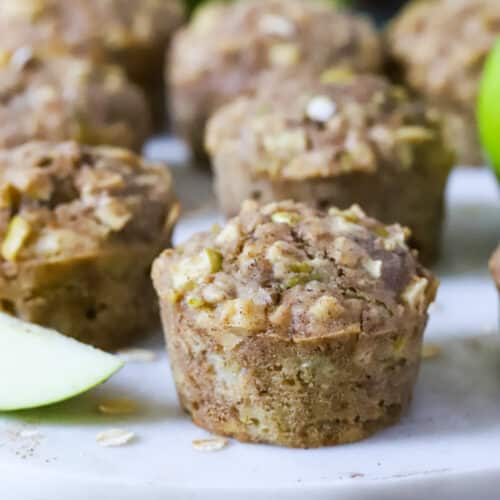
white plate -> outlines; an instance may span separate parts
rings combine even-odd
[[[424,362],[411,410],[400,424],[361,443],[317,450],[295,450],[233,442],[224,450],[205,454],[192,449],[192,440],[208,436],[204,431],[195,427],[179,408],[159,333],[148,345],[157,351],[157,360],[151,363],[129,364],[115,378],[91,393],[61,405],[40,410],[0,417],[0,499],[5,500],[126,500],[205,499],[209,500],[284,499],[412,499],[471,500],[500,498],[500,343],[497,337],[497,295],[487,273],[486,263],[500,236],[500,206],[495,180],[487,171],[459,169],[453,174],[449,192],[449,218],[444,245],[446,257],[437,270],[443,281],[427,333],[427,342],[438,342],[443,350],[440,356]],[[176,240],[181,241],[197,230],[211,227],[217,215],[207,172],[175,168],[179,191],[186,207],[186,213],[176,232]],[[140,404],[140,414],[126,418],[107,417],[97,414],[96,407],[100,401],[121,396],[132,398]],[[118,448],[102,448],[95,442],[96,434],[114,426],[136,432],[137,439],[130,445]],[[153,156],[164,155],[162,143],[149,150]]]

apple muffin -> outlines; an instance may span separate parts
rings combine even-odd
[[[459,163],[466,165],[480,165],[484,163],[478,136],[475,112],[479,82],[486,57],[500,35],[500,8],[497,0],[427,0],[412,2],[393,23],[388,32],[387,41],[388,51],[399,78],[425,98],[446,116],[446,133],[457,152]]]
[[[245,441],[264,442],[293,447],[309,448],[357,441],[397,421],[409,405],[419,366],[422,338],[427,319],[427,310],[436,293],[437,283],[433,276],[419,264],[415,254],[405,243],[406,231],[398,225],[386,226],[368,217],[356,205],[344,211],[332,207],[326,212],[289,201],[259,207],[252,201],[246,203],[241,213],[223,228],[195,236],[177,250],[166,250],[153,264],[153,280],[158,294],[171,365],[182,405],[191,415],[195,423],[212,432]]]
[[[163,76],[164,54],[173,32],[182,23],[184,16],[183,0],[5,0],[0,0],[0,31],[2,35],[0,43],[0,50],[13,51],[25,46],[48,52],[67,51],[85,57],[95,58],[120,65],[124,68],[132,80],[147,90],[147,95],[151,98],[154,112],[162,103],[154,99],[163,98]]]
[[[490,261],[490,269],[495,283],[500,293],[500,245],[497,250],[493,255]]]
[[[105,144],[139,150],[151,132],[151,119],[146,99],[139,87],[131,83],[117,66],[110,66],[72,57],[48,57],[36,55],[29,49],[24,47],[10,53],[2,51],[0,62],[0,148],[13,147],[34,140],[58,141],[73,140],[94,145]]]
[[[178,32],[175,36],[172,45],[168,79],[170,89],[173,126],[179,134],[184,137],[198,155],[203,153],[203,137],[205,124],[212,112],[224,103],[243,93],[252,92],[260,73],[307,65],[319,70],[334,64],[353,67],[358,70],[375,71],[380,69],[382,61],[380,41],[374,27],[366,20],[335,8],[331,1],[289,0],[243,0],[230,4],[221,2],[211,3],[199,9],[188,27]]]
[[[280,84],[274,75],[261,79],[256,95],[241,97],[217,110],[207,128],[207,149],[211,157],[215,175],[215,187],[222,210],[229,216],[237,214],[243,201],[250,198],[263,203],[288,199],[304,202],[321,209],[330,206],[345,208],[357,202],[369,215],[388,223],[400,223],[412,229],[412,245],[418,248],[424,261],[430,262],[438,255],[444,207],[444,191],[453,161],[453,156],[443,140],[438,117],[428,113],[425,105],[410,98],[402,88],[392,85],[382,77],[371,75],[356,75],[343,69],[333,68],[319,75],[308,72]]]
[[[178,214],[170,173],[165,166],[148,163],[127,150],[108,147],[90,147],[71,142],[62,143],[33,142],[0,152],[0,309],[28,321],[52,328],[86,343],[109,350],[119,347],[144,334],[160,320],[149,275],[152,261],[170,242],[170,235]]]

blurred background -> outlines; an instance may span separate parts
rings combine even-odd
[[[373,16],[379,25],[382,25],[396,13],[408,0],[331,0],[334,2],[349,6],[359,11]],[[207,0],[186,0],[192,11],[197,5],[198,5]]]
[[[382,24],[392,17],[406,2],[406,0],[351,0],[353,1],[346,0],[345,4],[351,4],[353,8],[357,9],[363,12],[373,15],[373,16],[379,24]]]

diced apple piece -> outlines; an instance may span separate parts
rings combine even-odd
[[[271,218],[273,222],[277,223],[286,224],[292,226],[296,225],[299,221],[300,223],[300,218],[297,214],[289,212],[275,212],[272,216]]]
[[[222,324],[225,330],[229,330],[238,335],[245,336],[250,336],[264,329],[266,325],[266,313],[265,306],[261,304],[256,304],[252,299],[235,299],[227,302],[222,309]]]
[[[211,273],[215,273],[219,272],[222,268],[223,261],[223,257],[221,253],[213,249],[208,248],[204,251],[205,258],[208,259],[210,271]]]
[[[29,222],[20,216],[15,216],[9,224],[6,235],[1,247],[1,253],[4,259],[10,261],[14,261],[22,248],[32,231]]]
[[[174,290],[178,292],[184,292],[192,288],[193,284],[205,278],[211,274],[219,272],[222,268],[223,258],[222,254],[216,250],[207,248],[205,249],[197,256],[185,259],[178,264],[172,273],[172,282]]]

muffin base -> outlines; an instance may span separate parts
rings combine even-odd
[[[161,301],[161,309],[171,366],[182,405],[191,415],[196,424],[214,433],[231,437],[246,442],[262,442],[297,448],[311,448],[359,441],[396,422],[408,407],[419,368],[422,336],[425,325],[417,317],[410,317],[401,322],[401,331],[367,335],[357,331],[301,341],[266,336],[244,337],[226,336],[221,332],[219,337],[190,323],[180,305]]]
[[[167,115],[167,106],[168,98],[165,94],[164,90],[165,86],[162,70],[164,64],[169,62],[165,60],[164,54],[165,49],[163,44],[153,50],[148,47],[141,48],[139,47],[132,51],[120,52],[113,53],[108,56],[113,62],[126,69],[129,78],[141,88],[145,96],[151,112],[153,129],[156,133],[162,131],[166,128]],[[157,68],[157,72],[151,72],[151,68]]]
[[[485,160],[479,138],[476,119],[473,113],[462,112],[458,110],[442,109],[437,108],[443,117],[443,132],[445,140],[454,150],[457,157],[457,165],[479,167],[485,165]]]
[[[274,444],[281,446],[293,448],[309,449],[353,443],[369,438],[384,429],[398,423],[406,411],[408,404],[403,407],[398,405],[387,409],[387,414],[380,417],[376,420],[354,423],[337,419],[330,422],[322,422],[308,429],[301,430],[301,437],[286,436],[279,442],[270,441],[264,438],[257,438],[245,431],[226,432],[226,426],[212,425],[212,418],[204,419],[192,414],[187,406],[182,403],[185,410],[191,414],[194,424],[212,433],[235,439],[244,443],[251,443]],[[214,406],[212,412],[224,411],[220,407]]]
[[[73,259],[23,263],[6,273],[10,278],[2,278],[0,300],[2,309],[25,320],[55,329],[66,335],[104,350],[113,350],[124,346],[136,337],[143,336],[158,323],[159,317],[153,290],[149,278],[150,265],[159,249],[143,246],[137,246],[107,253],[77,257]]]

